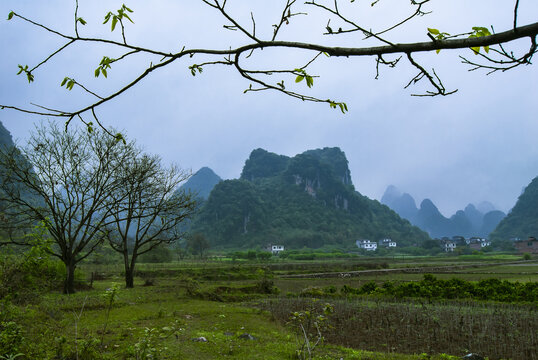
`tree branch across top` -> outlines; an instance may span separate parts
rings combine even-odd
[[[184,58],[190,59],[195,56],[217,57],[216,59],[187,65],[193,76],[201,74],[204,67],[218,65],[232,66],[242,77],[251,83],[244,92],[272,90],[305,101],[325,103],[344,112],[348,110],[345,102],[311,96],[308,90],[314,86],[314,78],[319,76],[309,73],[309,67],[323,54],[329,57],[351,57],[376,56],[376,72],[379,77],[379,65],[396,66],[401,58],[385,61],[384,56],[395,54],[404,54],[410,65],[418,69],[418,74],[409,81],[406,88],[425,78],[433,89],[423,94],[413,94],[419,96],[449,95],[458,90],[447,91],[437,74],[418,63],[412,55],[421,52],[439,52],[446,49],[471,49],[480,61],[473,61],[460,55],[462,62],[470,66],[470,70],[485,69],[489,73],[509,70],[521,65],[529,64],[537,50],[536,39],[538,32],[538,22],[522,26],[517,25],[519,1],[515,2],[513,17],[513,28],[497,33],[484,27],[474,27],[468,32],[452,36],[436,29],[428,28],[426,34],[432,41],[405,43],[394,43],[385,38],[387,34],[417,17],[429,14],[424,8],[430,0],[411,1],[414,11],[408,16],[388,27],[377,32],[360,25],[343,12],[338,0],[321,2],[314,0],[305,2],[304,6],[320,9],[330,17],[327,24],[322,27],[322,34],[328,36],[340,35],[352,32],[362,33],[366,39],[376,39],[381,45],[365,47],[333,47],[316,43],[276,40],[284,27],[297,16],[309,16],[306,12],[296,10],[296,0],[285,0],[280,18],[274,25],[270,39],[264,40],[257,35],[255,16],[250,14],[251,26],[245,26],[227,10],[228,0],[200,0],[219,12],[227,22],[224,29],[241,32],[248,43],[238,47],[217,49],[185,48],[178,52],[166,52],[134,45],[126,37],[126,21],[133,23],[131,18],[133,10],[124,5],[115,12],[109,11],[104,18],[104,24],[110,24],[112,30],[121,29],[121,41],[80,36],[80,25],[87,25],[86,21],[78,15],[78,0],[76,0],[74,28],[74,35],[66,34],[12,11],[8,15],[8,20],[18,18],[66,41],[64,45],[52,52],[34,67],[19,65],[19,74],[24,74],[30,83],[35,80],[34,73],[59,54],[76,43],[102,43],[126,50],[119,58],[111,58],[104,56],[94,72],[96,77],[106,77],[113,65],[135,54],[143,54],[160,57],[140,73],[134,75],[128,83],[121,85],[107,95],[84,85],[72,78],[66,76],[60,85],[71,91],[76,85],[78,89],[93,96],[95,100],[75,110],[57,109],[41,106],[36,109],[18,107],[8,104],[0,104],[0,109],[11,109],[30,114],[66,118],[66,126],[75,118],[79,119],[91,129],[93,122],[83,119],[89,115],[101,125],[94,110],[130,89],[155,71],[162,69],[174,62]],[[314,54],[305,66],[286,69],[250,69],[244,68],[241,61],[251,56],[255,52],[266,48],[297,49],[310,51]],[[523,38],[529,38],[529,50],[518,56],[504,48],[505,44]],[[291,77],[290,85],[286,84],[283,77]],[[331,25],[331,20],[335,21],[342,26]],[[376,5],[378,0],[370,5]]]

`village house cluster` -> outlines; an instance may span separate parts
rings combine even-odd
[[[452,238],[444,237],[438,240],[442,249],[446,252],[452,252],[458,247],[467,247],[473,250],[480,250],[491,245],[491,243],[488,239],[477,237],[466,238],[462,236],[453,236]]]
[[[442,249],[446,252],[452,252],[459,247],[467,247],[473,250],[480,250],[489,246],[491,246],[491,242],[487,239],[478,237],[465,238],[462,236],[455,236],[451,238],[445,237],[438,240]],[[538,254],[538,241],[535,237],[531,236],[525,240],[518,238],[514,238],[510,239],[513,243],[515,249],[521,254],[527,253],[534,254]]]
[[[397,243],[391,239],[390,238],[387,238],[380,240],[377,242],[366,239],[360,240],[356,240],[356,244],[360,249],[364,249],[368,251],[373,251],[377,250],[378,247],[387,248],[393,248],[397,247]]]
[[[454,236],[450,238],[446,237],[439,239],[435,239],[443,251],[448,252],[453,252],[458,248],[466,248],[478,251],[491,246],[491,241],[485,238],[477,237],[466,238],[462,236]],[[374,251],[380,248],[390,249],[397,247],[397,242],[389,238],[385,238],[376,242],[366,239],[356,240],[356,245],[359,249],[363,249],[367,251]],[[518,238],[511,239],[519,253],[525,253],[538,254],[538,240],[534,237],[530,237],[526,240],[522,240]],[[277,255],[286,249],[282,245],[271,245],[266,246],[266,251],[270,251],[273,255]]]
[[[531,236],[529,238],[525,240],[519,239],[515,239],[514,242],[514,246],[518,251],[518,252],[524,254],[522,253],[538,254],[538,241],[535,237]]]

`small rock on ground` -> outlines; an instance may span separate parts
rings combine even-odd
[[[240,339],[249,340],[256,340],[254,339],[256,338],[251,335],[247,333],[244,333],[238,336]]]
[[[484,360],[484,357],[481,356],[477,354],[473,353],[470,353],[462,357],[462,359],[467,360]]]

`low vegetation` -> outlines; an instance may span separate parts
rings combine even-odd
[[[222,359],[363,359],[427,360],[456,359],[470,351],[495,359],[536,359],[533,349],[537,348],[536,327],[536,272],[529,274],[526,282],[499,281],[491,273],[488,281],[444,280],[432,275],[416,274],[423,278],[419,281],[384,280],[377,282],[363,281],[361,285],[349,278],[306,278],[300,280],[301,290],[290,292],[279,288],[284,280],[280,274],[295,273],[303,274],[319,270],[323,263],[255,260],[250,262],[195,260],[166,264],[141,264],[135,278],[135,288],[126,289],[119,285],[123,280],[122,268],[87,264],[77,274],[78,292],[69,296],[62,295],[62,267],[41,254],[38,247],[25,252],[1,256],[0,282],[0,355],[5,359]],[[363,259],[362,263],[346,259],[326,263],[324,269],[388,268],[388,264]],[[490,295],[461,298],[446,296],[464,289],[470,294],[477,289],[490,289],[486,294],[523,294],[523,289],[530,291],[525,299],[506,296],[493,301],[488,299]],[[524,273],[537,267],[531,262],[509,268]],[[509,265],[490,264],[487,268],[490,273],[505,272]],[[415,265],[428,265],[417,259]],[[390,267],[406,265],[394,263]],[[394,295],[401,290],[402,296]]]
[[[538,359],[535,350],[538,346],[536,318],[536,308],[531,306],[503,305],[487,303],[465,302],[394,301],[377,299],[350,299],[346,300],[331,300],[334,310],[330,318],[330,325],[325,334],[326,341],[352,348],[391,353],[419,353],[424,352],[436,354],[442,353],[461,354],[472,352],[486,355],[491,359]],[[281,298],[266,303],[265,308],[269,310],[277,320],[284,323],[291,312],[310,307],[313,300],[300,298]]]

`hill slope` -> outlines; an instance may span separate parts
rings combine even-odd
[[[325,245],[354,246],[355,240],[367,238],[373,240],[389,237],[404,245],[417,244],[429,238],[426,234],[403,219],[387,207],[356,192],[353,186],[345,154],[338,148],[325,148],[307,151],[292,158],[270,153],[262,149],[255,149],[246,162],[240,179],[223,181],[217,184],[193,224],[193,231],[204,232],[214,247],[246,248],[276,243],[291,247],[319,247]]]
[[[517,203],[507,216],[499,223],[495,230],[491,235],[491,239],[502,240],[507,240],[511,238],[518,238],[525,239],[530,236],[538,237],[538,177],[536,177],[530,183],[518,199]]]

